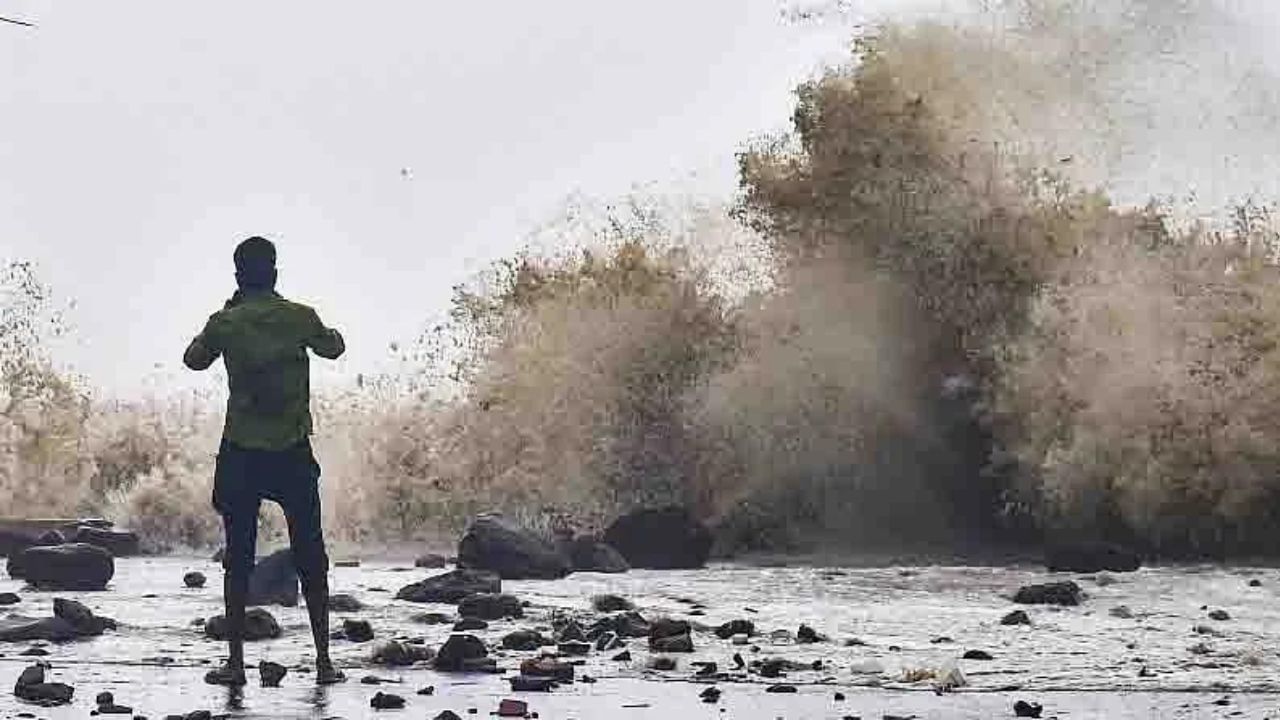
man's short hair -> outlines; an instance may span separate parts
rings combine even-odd
[[[265,238],[255,236],[245,240],[236,247],[233,257],[237,272],[244,282],[252,286],[266,286],[271,284],[274,278],[277,255],[275,245]]]

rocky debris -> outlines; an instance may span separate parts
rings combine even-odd
[[[207,582],[207,578],[203,573],[196,571],[191,571],[184,574],[183,582],[186,588],[203,588]]]
[[[116,629],[117,625],[114,620],[96,615],[80,602],[55,597],[53,604],[54,617],[34,618],[17,615],[12,615],[0,620],[0,642],[26,642],[37,640],[60,642],[100,635],[107,629]]]
[[[796,643],[809,644],[824,642],[828,639],[819,634],[811,626],[801,624],[796,634]]]
[[[570,683],[574,681],[575,668],[572,664],[550,657],[526,659],[520,666],[520,674],[527,677],[534,677],[551,678],[558,682]]]
[[[269,661],[264,660],[259,663],[259,671],[261,686],[265,688],[273,688],[278,687],[287,673],[287,669],[285,666]]]
[[[793,694],[797,692],[797,688],[793,685],[780,684],[778,685],[772,685],[766,688],[766,693],[783,694]]]
[[[488,657],[487,649],[481,640],[470,634],[453,634],[438,651],[434,660],[434,669],[451,672],[491,672],[494,668],[494,661]]]
[[[527,703],[519,700],[509,699],[504,699],[499,702],[499,707],[496,713],[498,717],[516,717],[525,718],[529,713]]]
[[[421,581],[405,586],[396,594],[396,598],[413,602],[457,604],[469,595],[501,592],[501,580],[498,575],[490,572],[470,569],[459,569],[446,573],[429,577]]]
[[[290,607],[297,606],[299,599],[299,582],[291,550],[283,549],[258,559],[250,576],[249,591],[247,601],[247,605],[277,605]]]
[[[625,650],[611,657],[611,660],[615,662],[629,662],[633,659],[630,651]]]
[[[725,623],[716,628],[715,633],[718,638],[723,639],[731,639],[736,635],[741,635],[750,636],[755,634],[756,630],[753,622],[746,620],[734,620]]]
[[[597,595],[592,598],[592,606],[597,612],[608,613],[622,612],[634,610],[634,605],[628,600],[618,595],[606,594]]]
[[[607,632],[612,632],[623,638],[634,638],[647,637],[651,632],[651,624],[637,612],[625,612],[598,618],[586,632],[587,639],[595,639]]]
[[[468,618],[464,617],[453,625],[454,632],[464,632],[484,630],[489,627],[488,622],[475,618]]]
[[[246,611],[245,634],[244,640],[249,641],[254,641],[279,638],[282,633],[281,627],[273,616],[263,608],[251,608]],[[217,615],[208,619],[204,626],[204,635],[212,640],[223,641],[227,640],[227,622],[225,616]]]
[[[348,594],[332,594],[329,598],[328,607],[329,611],[333,612],[346,613],[359,612],[364,609],[364,605],[356,598],[352,595]]]
[[[67,684],[46,682],[45,671],[48,666],[43,663],[37,663],[26,668],[20,675],[15,685],[14,695],[21,700],[45,707],[50,707],[69,703],[74,695],[74,688]]]
[[[558,643],[558,649],[561,654],[571,656],[586,656],[590,654],[591,648],[591,644],[584,641],[566,641]]]
[[[1227,621],[1231,619],[1231,617],[1227,611],[1220,609],[1214,609],[1207,614],[1209,618],[1216,621]]]
[[[428,569],[437,569],[446,567],[449,563],[449,559],[443,555],[432,553],[427,553],[415,559],[414,567]]]
[[[497,515],[485,514],[475,518],[459,543],[458,556],[458,567],[491,571],[506,579],[557,579],[568,575],[572,570],[569,560],[550,544],[528,532],[518,529]]]
[[[1101,542],[1069,543],[1053,545],[1045,550],[1045,564],[1050,571],[1085,573],[1096,573],[1101,571],[1122,572],[1136,571],[1141,565],[1140,559],[1135,552],[1113,544]]]
[[[553,626],[558,641],[586,641],[588,637],[586,633],[578,622],[572,619],[566,620],[562,618],[553,618]]]
[[[1121,619],[1131,619],[1135,616],[1133,612],[1127,605],[1120,605],[1110,609],[1109,614],[1110,616]]]
[[[570,562],[574,570],[584,572],[615,573],[626,573],[631,567],[621,553],[597,537],[588,535],[574,538],[566,548]]]
[[[1262,583],[1259,579],[1254,578],[1248,581],[1248,586],[1254,588],[1261,587]]]
[[[556,679],[549,677],[533,677],[522,675],[509,678],[512,692],[548,692],[557,686]]]
[[[1027,613],[1022,610],[1013,610],[1001,618],[1001,625],[1011,626],[1014,625],[1030,625],[1031,621]]]
[[[464,618],[475,618],[481,620],[498,620],[508,618],[522,618],[524,614],[520,600],[513,595],[497,593],[478,593],[466,596],[458,605],[458,614]]]
[[[666,637],[689,634],[692,628],[688,621],[678,620],[666,618],[661,618],[653,622],[649,628],[648,635],[650,639],[656,639]]]
[[[714,687],[710,687],[703,690],[699,695],[699,696],[704,703],[713,704],[718,702],[722,695],[722,691]]]
[[[1014,704],[1014,712],[1016,717],[1040,718],[1043,711],[1042,705],[1035,703],[1031,703],[1020,700]]]
[[[184,714],[176,714],[166,715],[164,720],[213,720],[214,717],[210,711],[204,710],[199,710]]]
[[[430,625],[436,625],[447,624],[453,621],[449,615],[442,613],[417,613],[410,616],[409,620],[416,623]]]
[[[450,710],[445,710],[435,716],[434,720],[461,720],[460,716]]]
[[[0,606],[6,606],[16,604],[21,602],[21,598],[16,594],[11,592],[0,593]]]
[[[343,620],[342,631],[341,631],[343,638],[351,642],[361,643],[371,641],[374,637],[374,632],[368,620],[352,619]]]
[[[758,661],[753,661],[751,665],[760,676],[766,678],[773,678],[780,677],[784,672],[787,667],[787,662],[781,658],[774,657]]]
[[[679,569],[698,568],[704,566],[711,552],[712,536],[709,530],[684,508],[672,506],[633,511],[618,518],[607,530],[603,539],[610,546],[618,551],[632,568],[663,569]]]
[[[676,659],[665,656],[655,656],[650,659],[649,667],[654,670],[663,672],[674,671],[677,667]]]
[[[962,659],[969,660],[975,660],[988,661],[993,659],[993,656],[987,651],[976,649],[972,649],[967,651],[962,655]]]
[[[391,640],[378,646],[373,653],[371,659],[373,663],[384,666],[399,667],[409,666],[419,662],[432,660],[433,655],[432,651],[424,645]]]
[[[96,710],[90,714],[105,715],[114,715],[118,714],[125,715],[132,715],[133,711],[132,707],[117,705],[115,701],[113,694],[109,692],[100,692],[95,699]]]
[[[405,699],[398,695],[378,691],[370,702],[370,706],[376,710],[401,709],[405,707],[406,703]]]
[[[505,635],[502,639],[502,648],[519,651],[533,651],[550,644],[553,642],[538,632],[533,630],[518,630]]]
[[[427,686],[426,687],[419,689],[416,694],[420,696],[433,696],[435,692],[435,686]]]
[[[625,643],[620,639],[616,633],[611,631],[603,634],[598,637],[595,642],[595,646],[598,651],[605,651],[614,650],[624,646]]]
[[[1082,589],[1073,580],[1047,583],[1027,585],[1020,588],[1013,597],[1013,602],[1021,604],[1050,604],[1066,606],[1072,606],[1079,605],[1083,597]]]
[[[88,544],[103,548],[115,557],[122,557],[138,555],[141,551],[141,545],[139,537],[136,533],[129,531],[83,525],[79,525],[69,535],[70,542]]]
[[[690,634],[686,633],[685,634],[662,637],[651,637],[649,644],[650,650],[655,652],[670,653],[690,653],[694,651],[692,639]]]
[[[7,571],[11,577],[25,580],[39,590],[92,591],[104,589],[114,574],[114,560],[109,552],[97,546],[85,544],[63,544],[30,547],[9,558]]]

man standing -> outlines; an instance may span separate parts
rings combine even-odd
[[[327,559],[323,537],[318,486],[320,469],[312,453],[308,349],[326,359],[337,359],[345,350],[343,338],[336,330],[325,327],[313,309],[284,299],[274,291],[277,278],[275,245],[262,237],[251,237],[240,244],[233,253],[238,290],[187,348],[183,362],[194,371],[207,369],[220,357],[224,358],[230,390],[223,436],[216,463],[213,504],[222,516],[225,531],[224,588],[229,648],[228,663],[206,674],[206,683],[232,686],[245,685],[244,652],[245,611],[250,575],[254,566],[259,505],[264,498],[281,505],[286,518],[293,558],[301,581],[315,643],[317,683],[332,684],[345,679],[329,657]]]

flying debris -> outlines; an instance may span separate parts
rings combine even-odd
[[[412,172],[410,168],[404,167],[406,168],[401,168],[400,173],[401,177],[405,179],[412,179]]]
[[[2,16],[0,16],[0,22],[12,24],[27,27],[36,27],[34,23],[23,21]]]

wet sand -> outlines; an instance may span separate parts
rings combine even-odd
[[[623,575],[578,574],[559,581],[505,581],[504,590],[532,603],[526,619],[494,622],[477,634],[493,647],[510,630],[546,626],[552,611],[569,611],[590,619],[590,597],[606,591],[628,597],[646,617],[672,616],[711,626],[744,617],[760,629],[757,654],[706,632],[694,632],[695,653],[673,655],[680,665],[671,673],[647,670],[649,651],[642,640],[631,640],[632,663],[612,662],[612,652],[593,653],[579,670],[599,681],[567,685],[549,694],[511,692],[502,675],[447,675],[423,668],[379,668],[367,662],[374,645],[392,637],[422,637],[436,647],[451,633],[449,626],[413,623],[415,612],[453,612],[452,606],[394,601],[395,590],[434,572],[369,561],[356,568],[334,568],[333,591],[353,594],[368,606],[359,613],[333,615],[336,628],[345,616],[368,619],[377,637],[370,643],[335,641],[334,656],[352,679],[344,685],[318,690],[302,669],[312,658],[304,608],[269,608],[285,629],[281,639],[248,644],[249,663],[266,658],[292,668],[280,688],[258,688],[256,669],[242,693],[204,685],[202,673],[222,656],[223,645],[205,639],[191,620],[220,612],[220,569],[203,557],[120,559],[112,586],[99,594],[27,592],[18,581],[0,580],[0,591],[18,591],[24,601],[3,611],[48,615],[53,596],[76,598],[122,625],[100,637],[61,645],[41,644],[54,668],[51,678],[77,687],[73,705],[47,709],[22,704],[11,695],[11,683],[34,658],[17,656],[33,643],[0,644],[0,718],[16,718],[23,712],[50,719],[88,717],[96,693],[106,690],[150,719],[202,709],[244,718],[433,717],[442,710],[487,717],[504,697],[522,698],[542,718],[742,718],[750,720],[860,717],[978,718],[1011,717],[1017,699],[1042,703],[1047,717],[1146,718],[1280,717],[1280,570],[1208,567],[1157,568],[1103,577],[1048,574],[1035,567],[797,568],[722,565],[699,571],[637,571]],[[1032,626],[1002,626],[999,619],[1016,606],[1005,597],[1023,583],[1071,578],[1090,596],[1077,608],[1026,606]],[[749,660],[774,656],[805,663],[822,660],[822,670],[793,671],[773,680],[752,675],[714,683],[694,680],[691,661],[710,660],[731,671],[735,651]],[[906,682],[905,671],[958,665],[969,684],[939,696],[929,680]],[[771,631],[796,629],[803,622],[831,638],[829,642],[802,645]],[[408,700],[405,710],[373,711],[368,700],[378,691],[397,693]],[[200,569],[211,581],[203,590],[182,587],[182,574]],[[500,667],[511,672],[529,653],[495,652]],[[724,693],[718,704],[703,704],[698,694],[712,683]],[[770,694],[765,689],[778,682],[797,686],[796,694]],[[884,669],[882,674],[858,674],[853,669],[872,660]],[[366,674],[400,682],[375,687],[358,682]],[[993,660],[960,660],[970,648],[988,651]],[[1209,620],[1212,609],[1227,610],[1230,620]],[[1132,617],[1115,617],[1110,609],[1124,605]],[[436,689],[430,697],[415,695],[426,685]],[[705,615],[692,614],[692,602],[705,606]]]

